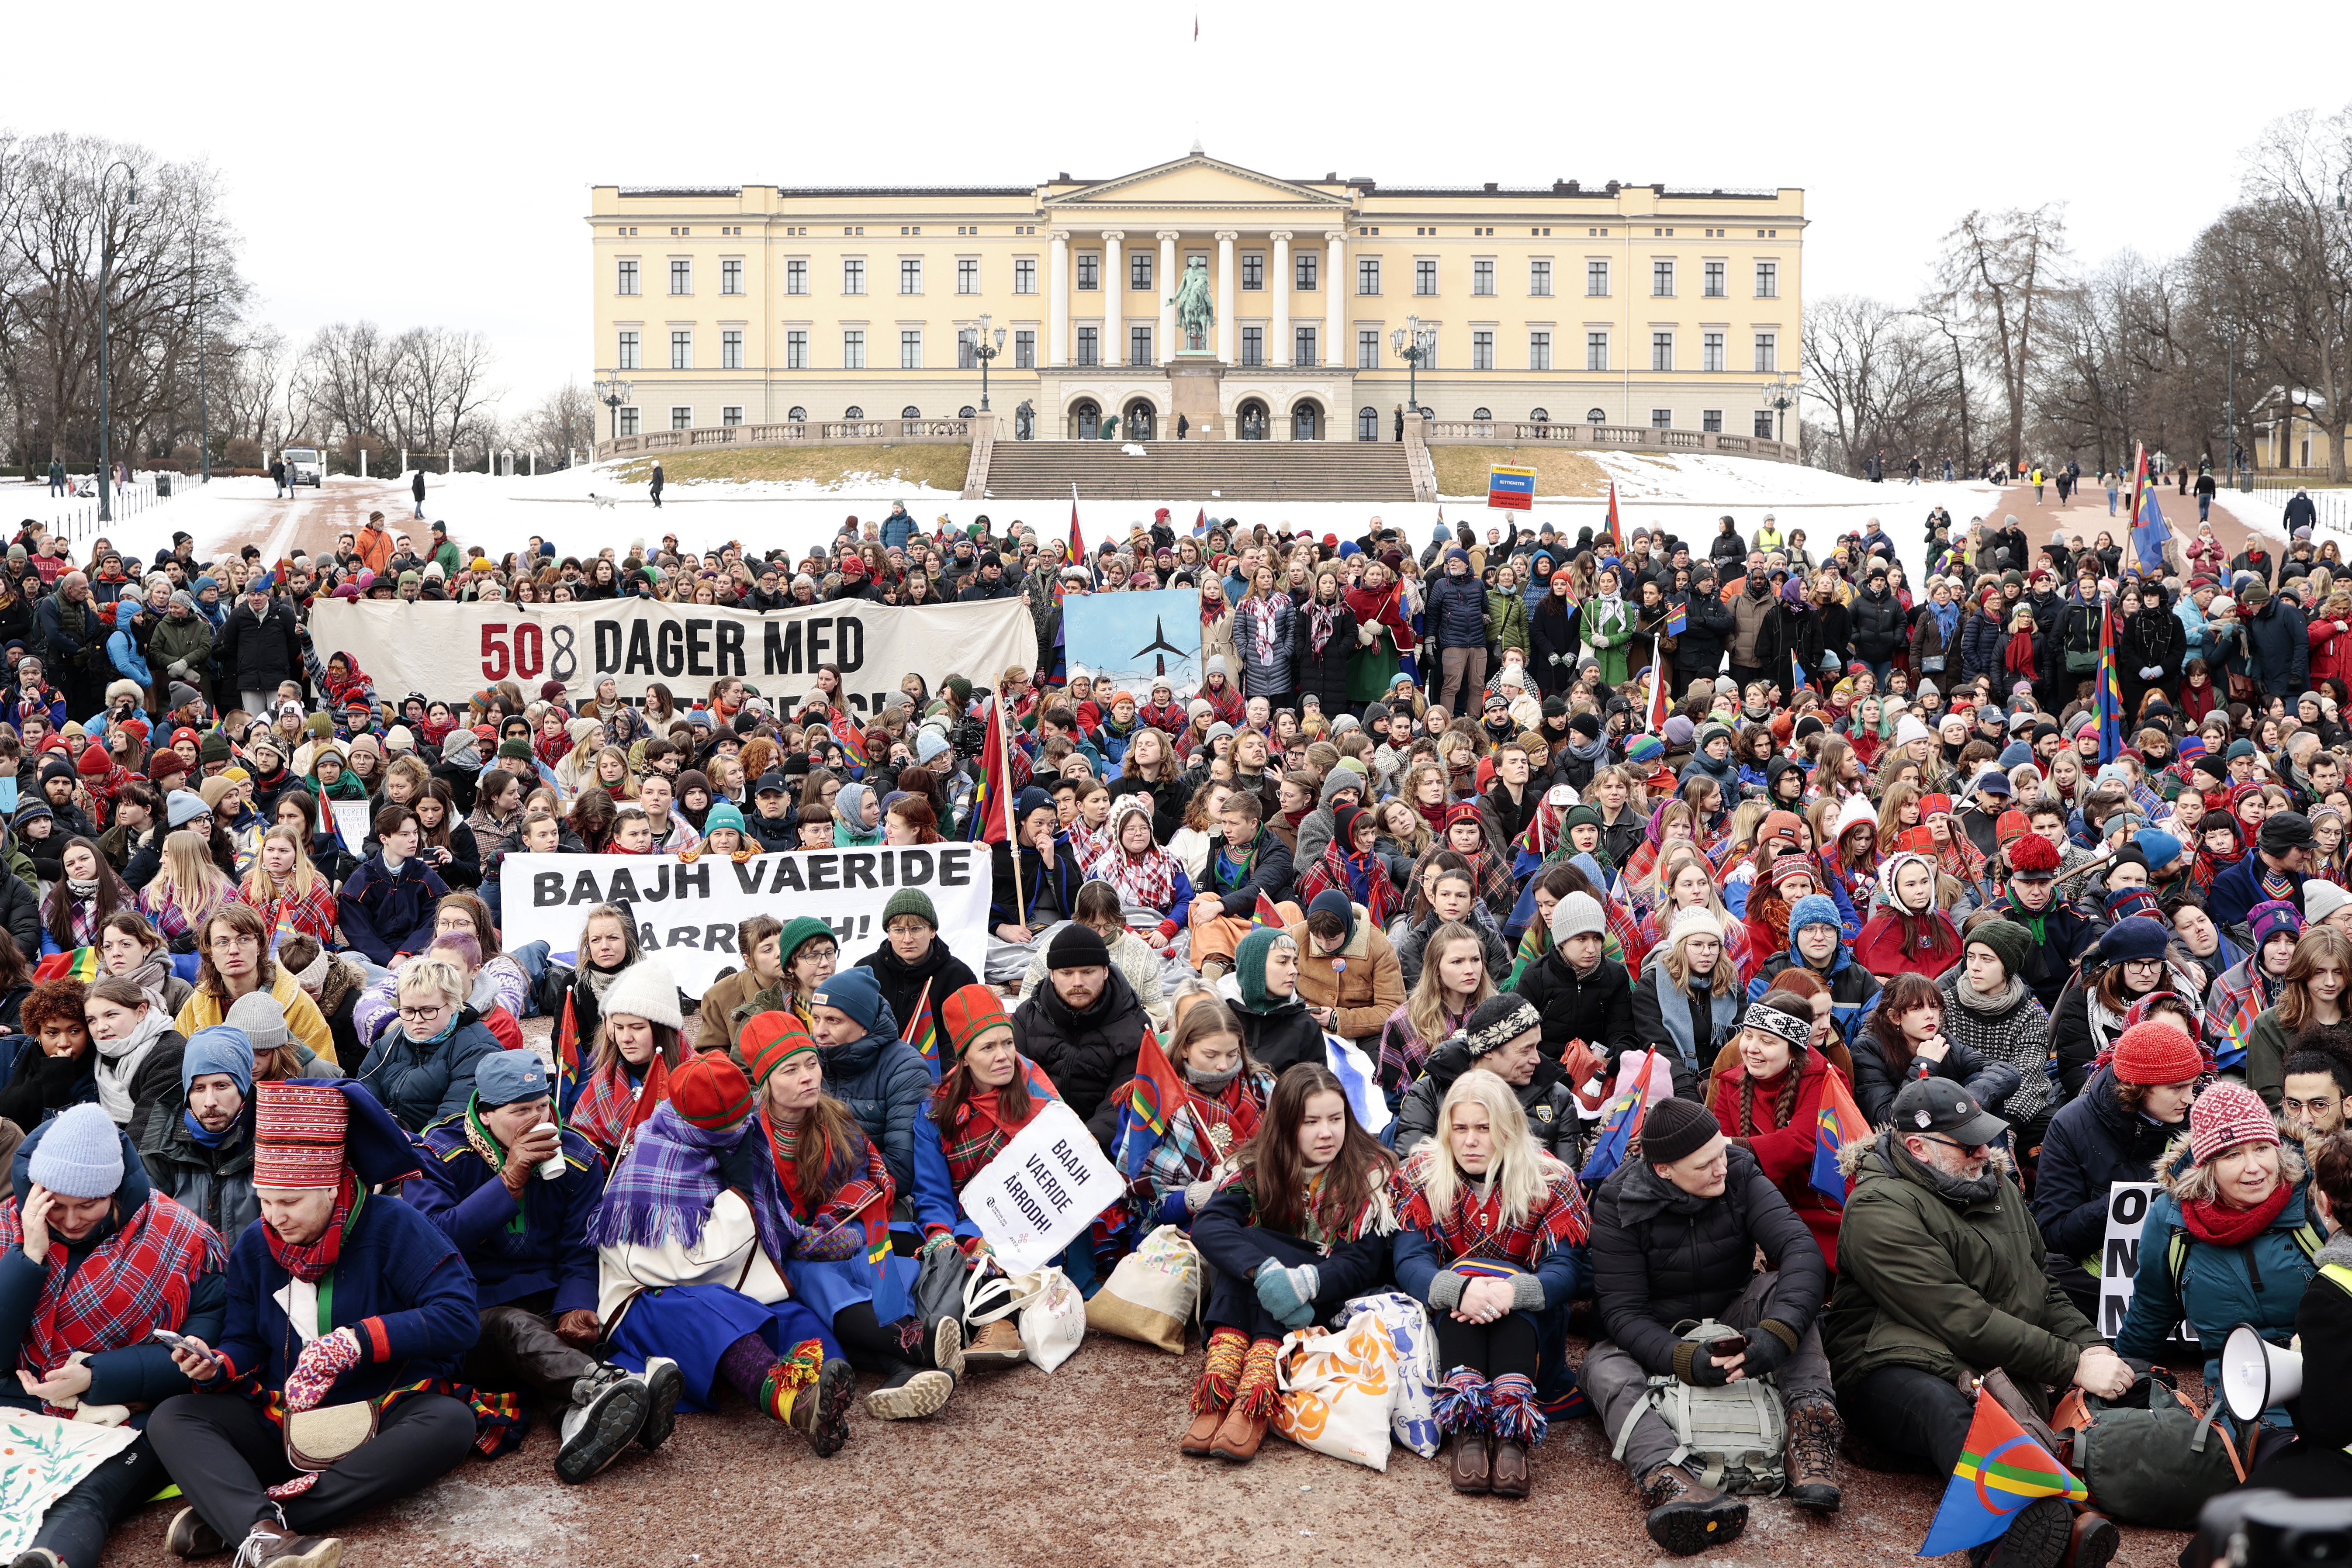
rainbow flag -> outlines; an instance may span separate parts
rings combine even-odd
[[[941,1078],[935,1017],[929,1004],[930,981],[927,979],[901,1034],[902,1040],[914,1046],[922,1056],[935,1083]]]
[[[566,1123],[584,1084],[574,1001],[567,989],[562,1013],[555,1033],[555,1050],[557,1071],[556,1104],[560,1119]]]
[[[2116,644],[2120,618],[2115,603],[2110,601],[2102,606],[2100,650],[2095,697],[2098,719],[2098,759],[2102,765],[2115,760],[2126,745],[2125,720],[2116,674]]]
[[[1999,1538],[2018,1511],[2041,1498],[2056,1497],[2077,1502],[2089,1500],[2088,1488],[2023,1429],[1996,1400],[1979,1387],[1969,1435],[1918,1556],[1932,1557],[1960,1552]]]
[[[34,979],[36,985],[59,979],[70,979],[87,983],[97,977],[99,971],[99,954],[97,948],[86,946],[40,958],[35,969]]]
[[[1842,1205],[1845,1201],[1850,1183],[1838,1163],[1842,1149],[1869,1136],[1869,1126],[1847,1086],[1842,1071],[1832,1067],[1825,1079],[1817,1112],[1817,1140],[1810,1179],[1811,1186],[1828,1198]]]
[[[986,732],[977,780],[972,790],[965,830],[966,841],[999,843],[1008,841],[1007,805],[1011,798],[1010,779],[1001,705],[993,694],[987,699]]]
[[[830,729],[846,755],[856,766],[863,768],[870,762],[862,728],[855,720],[854,716],[844,711],[834,714]]]

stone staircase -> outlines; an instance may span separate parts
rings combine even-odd
[[[1048,499],[1068,495],[1074,483],[1082,500],[1275,502],[1289,501],[1411,502],[1416,492],[1405,445],[1397,443],[1162,441],[1146,442],[1147,456],[1126,455],[1118,441],[999,441],[992,443],[982,484],[985,497],[1019,500]]]

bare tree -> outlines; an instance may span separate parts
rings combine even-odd
[[[575,380],[569,380],[548,393],[524,418],[521,427],[524,440],[550,464],[566,461],[572,452],[593,450],[595,435],[596,405],[591,390]]]
[[[1982,351],[1998,371],[2006,402],[2008,457],[2012,465],[2023,461],[2025,424],[2047,294],[2063,286],[2067,255],[2062,207],[2053,205],[1993,213],[1972,210],[1946,235],[1937,267],[1938,290],[1965,308]]]

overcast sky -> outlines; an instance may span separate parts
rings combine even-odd
[[[2065,202],[2078,255],[2175,254],[2237,189],[2240,155],[2271,118],[2304,107],[2333,114],[2352,99],[2352,6],[2304,5],[2237,13],[2184,5],[1760,5],[1612,6],[1272,5],[1218,0],[1192,4],[834,6],[406,4],[394,8],[236,4],[200,10],[126,0],[96,30],[86,8],[30,5],[13,13],[0,127],[100,134],[218,169],[261,312],[297,342],[338,319],[479,329],[498,350],[497,379],[518,408],[567,377],[592,374],[585,211],[592,183],[1031,183],[1058,172],[1108,177],[1184,154],[1197,134],[1210,154],[1281,176],[1366,175],[1392,185],[1627,182],[1805,188],[1807,292],[1912,297],[1952,219],[1969,208]]]

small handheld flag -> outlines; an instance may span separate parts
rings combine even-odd
[[[1624,551],[1616,487],[1612,479],[1611,484],[1604,537],[1606,547],[1604,553],[1622,556]]]
[[[1279,930],[1285,928],[1286,923],[1279,911],[1264,892],[1257,893],[1251,925],[1251,929],[1270,928]]]
[[[1661,730],[1670,711],[1670,685],[1662,663],[1661,639],[1654,632],[1653,658],[1650,664],[1651,679],[1651,692],[1644,712],[1644,733],[1656,734]]]
[[[1927,1535],[1916,1556],[1933,1557],[1963,1551],[2000,1537],[2017,1511],[2041,1498],[2054,1497],[2078,1502],[2089,1500],[2088,1488],[2023,1429],[2000,1404],[1979,1387],[1969,1431]]]
[[[930,980],[927,978],[901,1035],[902,1040],[915,1047],[923,1058],[935,1083],[940,1081],[941,1074],[938,1048],[938,1035],[934,1012],[929,1004]]]
[[[94,979],[98,973],[98,948],[85,946],[63,953],[54,954],[40,959],[36,967],[33,978],[37,985],[58,979],[70,979],[87,983]]]
[[[1633,1087],[1617,1097],[1605,1114],[1579,1178],[1589,1185],[1607,1179],[1624,1160],[1645,1116],[1653,1071],[1658,1056],[1654,1047],[1648,1050]]]
[[[1085,551],[1079,519],[1077,487],[1074,480],[1071,485],[1073,504],[1070,520],[1068,544],[1069,560],[1074,563],[1083,563]]]
[[[558,1072],[556,1104],[561,1117],[567,1124],[583,1084],[575,1005],[568,989],[554,1043]]]
[[[1843,1071],[1832,1066],[1823,1083],[1817,1113],[1817,1137],[1810,1184],[1826,1198],[1843,1205],[1847,1196],[1850,1181],[1839,1165],[1842,1149],[1868,1136],[1868,1124],[1846,1085]]]
[[[1207,521],[1204,504],[1200,508],[1196,516],[1196,519],[1192,530],[1192,537],[1197,538],[1202,537],[1207,530]]]

